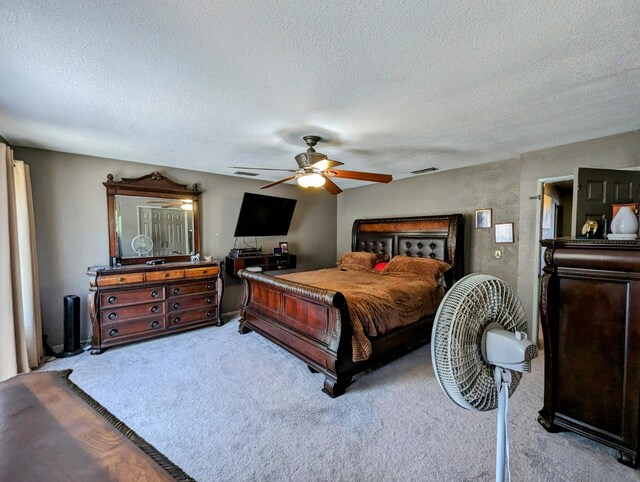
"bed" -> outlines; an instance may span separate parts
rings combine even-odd
[[[243,270],[237,273],[244,283],[244,295],[241,307],[239,333],[244,334],[254,331],[287,350],[308,365],[311,372],[324,374],[323,392],[332,397],[340,396],[352,382],[355,375],[365,370],[379,366],[429,342],[434,315],[427,315],[414,322],[369,338],[371,349],[365,360],[354,356],[354,334],[346,298],[340,290],[316,287],[284,278]],[[396,256],[425,257],[441,260],[451,264],[452,268],[443,276],[447,288],[464,275],[464,217],[460,214],[447,215],[370,219],[359,219],[354,222],[352,232],[352,251],[374,253],[392,258]]]

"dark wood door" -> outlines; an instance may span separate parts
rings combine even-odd
[[[640,171],[582,168],[578,168],[575,178],[574,187],[574,197],[576,208],[576,214],[574,218],[574,229],[573,236],[580,236],[583,224],[590,218],[599,222],[601,234],[606,218],[606,225],[610,225],[612,214],[611,204],[637,203],[640,199]]]

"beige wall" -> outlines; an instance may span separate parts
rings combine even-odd
[[[63,329],[63,296],[73,293],[81,297],[82,319],[82,337],[89,336],[90,330],[86,307],[87,283],[86,268],[91,265],[107,265],[109,256],[107,222],[106,192],[102,183],[110,172],[117,178],[142,176],[156,170],[181,183],[197,183],[201,191],[201,218],[202,254],[224,259],[234,243],[233,233],[244,191],[299,199],[288,236],[258,238],[258,244],[268,251],[277,246],[279,241],[288,240],[290,252],[298,254],[298,267],[304,270],[330,266],[335,263],[336,241],[336,198],[323,191],[304,190],[293,185],[280,185],[265,191],[258,190],[265,182],[260,181],[180,169],[172,169],[144,164],[26,148],[15,148],[16,158],[26,161],[30,165],[34,196],[34,203],[43,313],[43,330],[53,345],[62,343]],[[235,311],[241,301],[242,287],[239,281],[225,276],[225,291],[223,301],[223,312]]]
[[[346,191],[338,198],[338,254],[351,250],[350,235],[353,221],[358,218],[367,218],[412,215],[428,215],[462,213],[465,218],[465,272],[482,272],[501,277],[513,285],[517,284],[518,243],[494,245],[493,229],[473,229],[474,209],[489,208],[493,209],[493,222],[515,222],[515,232],[517,236],[520,192],[520,161],[512,160],[454,170],[432,173],[392,182],[388,185],[372,185]],[[498,260],[493,256],[495,247],[503,250],[502,259]]]
[[[338,198],[337,255],[350,250],[350,234],[353,221],[358,218],[392,216],[460,213],[465,215],[466,272],[482,272],[500,277],[516,288],[530,318],[533,306],[533,289],[537,274],[534,258],[538,243],[535,226],[537,201],[529,198],[536,195],[538,179],[572,174],[578,166],[618,168],[640,166],[640,130],[627,133],[528,153],[515,160],[434,173],[396,181],[389,185],[371,185],[348,190]],[[493,222],[515,222],[516,244],[494,244],[492,230],[479,230],[473,228],[473,211],[479,208],[493,208]],[[503,248],[503,258],[497,261],[493,256],[496,248]]]
[[[299,269],[312,269],[333,265],[336,256],[350,250],[351,227],[355,219],[389,216],[459,213],[465,214],[466,271],[489,273],[504,279],[517,289],[528,315],[532,314],[534,284],[538,276],[533,257],[537,246],[535,223],[537,202],[528,198],[535,195],[538,179],[572,174],[577,166],[622,168],[640,165],[640,131],[627,133],[524,154],[518,159],[423,175],[394,182],[388,185],[372,185],[347,190],[336,199],[322,191],[304,191],[294,186],[280,185],[269,190],[269,194],[297,198],[298,202],[289,235],[290,251],[298,253]],[[244,191],[259,192],[262,181],[99,158],[16,147],[16,157],[30,163],[33,181],[44,328],[54,345],[62,341],[62,297],[68,294],[81,295],[83,314],[83,336],[88,334],[85,298],[87,287],[86,266],[108,262],[106,196],[102,183],[110,172],[118,178],[144,175],[156,169],[183,183],[197,182],[202,190],[202,222],[203,254],[223,258],[234,244],[233,231]],[[473,211],[479,208],[493,208],[493,222],[515,222],[516,243],[495,245],[492,230],[473,229]],[[234,311],[241,300],[241,284],[227,277],[222,311]],[[260,243],[266,250],[276,246],[280,238],[260,238]],[[503,258],[497,261],[493,255],[496,248],[503,248]]]

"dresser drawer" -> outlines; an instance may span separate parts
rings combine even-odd
[[[193,309],[195,308],[211,306],[213,309],[217,303],[217,298],[215,293],[201,295],[184,298],[176,298],[168,301],[168,311],[172,312]]]
[[[100,312],[100,316],[102,324],[116,323],[122,320],[147,316],[159,316],[165,313],[164,301],[159,301],[155,303],[151,303],[141,304],[123,307],[103,307]]]
[[[144,282],[144,273],[128,273],[130,274],[115,275],[111,275],[99,276],[97,279],[97,285],[101,287],[119,285],[127,284]]]
[[[207,266],[209,267],[193,268],[187,268],[183,271],[185,271],[185,277],[188,278],[200,277],[209,276],[217,276],[220,270],[218,266]]]
[[[167,329],[176,328],[183,326],[187,324],[215,318],[217,314],[217,310],[215,306],[204,308],[177,313],[170,314],[167,318]]]
[[[163,286],[132,290],[107,292],[100,295],[100,305],[102,309],[105,309],[112,306],[118,306],[162,300],[165,298],[165,291]]]
[[[169,298],[186,295],[192,294],[213,292],[214,294],[216,290],[216,280],[210,280],[208,281],[203,281],[196,283],[184,284],[180,285],[168,286],[167,292]]]
[[[101,336],[103,343],[107,344],[112,341],[116,344],[118,339],[130,335],[146,332],[162,331],[165,327],[165,316],[158,316],[156,317],[147,317],[115,324],[107,325],[103,325],[101,328]]]
[[[178,270],[154,271],[146,273],[146,281],[157,281],[179,279],[184,278],[184,272],[183,268]]]

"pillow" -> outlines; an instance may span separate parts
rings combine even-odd
[[[406,273],[413,274],[424,278],[428,278],[436,280],[441,277],[453,267],[450,264],[440,260],[432,258],[412,257],[404,255],[399,255],[392,258],[381,274]]]
[[[389,264],[387,261],[379,261],[381,262],[377,262],[374,266],[374,269],[378,271],[383,271],[385,267]]]
[[[373,268],[376,263],[381,260],[382,255],[366,252],[352,252],[344,254],[336,263],[339,268],[348,269],[364,269],[368,270]]]

